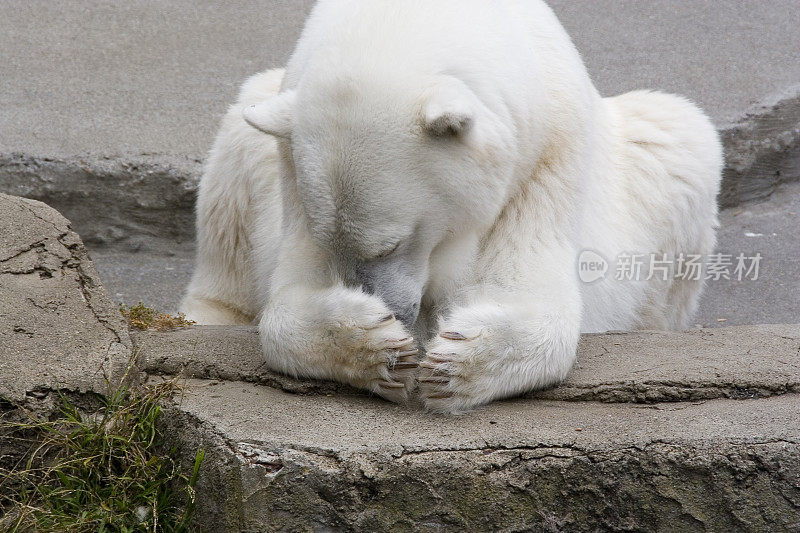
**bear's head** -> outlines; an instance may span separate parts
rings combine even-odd
[[[487,107],[466,84],[453,76],[441,75],[412,82],[339,76],[323,82],[318,77],[306,80],[268,100],[245,109],[244,118],[252,126],[278,138],[282,158],[283,191],[298,208],[286,210],[285,216],[301,217],[317,245],[325,251],[342,282],[377,295],[409,326],[416,321],[422,299],[435,273],[444,270],[436,261],[453,261],[453,253],[440,253],[471,236],[472,242],[496,220],[510,194],[517,155],[513,128]]]

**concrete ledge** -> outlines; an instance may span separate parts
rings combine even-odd
[[[357,394],[361,393],[345,385],[332,382],[315,380],[296,380],[271,371],[265,368],[256,327],[201,326],[167,332],[132,331],[139,365],[150,376],[180,376],[191,378],[248,382],[263,385],[294,394],[332,394],[342,392]]]
[[[671,401],[691,401],[718,398],[753,398],[800,392],[800,325],[760,325],[689,331],[684,333],[661,332],[611,333],[584,336],[579,347],[577,363],[563,385],[551,390],[534,393],[529,397],[548,400],[648,403]],[[308,380],[298,381],[267,370],[264,366],[256,328],[205,326],[163,333],[134,332],[134,341],[142,368],[150,375],[182,375],[188,378],[211,379],[256,383],[294,394],[361,394],[348,387],[329,382]]]
[[[187,459],[199,446],[206,449],[208,458],[198,490],[202,505],[200,520],[210,531],[413,530],[459,531],[502,530],[592,531],[617,529],[695,531],[776,531],[797,528],[800,506],[800,430],[796,419],[800,398],[795,394],[757,400],[715,400],[703,402],[643,405],[521,400],[502,402],[460,418],[436,417],[374,399],[351,396],[299,396],[251,384],[191,380],[180,404],[167,411],[163,426]]]
[[[139,333],[133,338],[144,368],[157,381],[159,374],[182,374],[188,377],[183,395],[168,409],[162,426],[188,462],[198,447],[206,448],[207,460],[197,491],[203,502],[199,519],[209,531],[417,530],[444,531],[510,530],[577,531],[616,530],[734,531],[793,530],[800,525],[800,325],[739,327],[674,333],[651,332],[590,335],[582,338],[576,367],[561,387],[513,400],[498,402],[458,418],[423,413],[417,405],[399,406],[332,383],[296,381],[264,370],[255,328],[195,328],[167,333]]]
[[[693,330],[685,332],[652,332],[610,333],[584,336],[579,347],[577,363],[562,386],[531,395],[538,398],[558,400],[644,403],[704,400],[718,398],[744,399],[766,397],[788,393],[800,393],[800,325],[759,325]]]
[[[101,158],[88,156],[69,159],[44,158],[16,153],[0,155],[0,191],[41,201],[53,207],[68,217],[85,242],[91,246],[107,246],[126,251],[144,250],[167,254],[177,246],[194,247],[194,207],[201,166],[199,161],[181,157],[167,157],[143,156],[127,158]]]
[[[723,141],[726,165],[720,197],[720,204],[725,208],[768,196],[779,184],[800,179],[800,84],[770,97],[750,109],[735,123],[720,132]]]

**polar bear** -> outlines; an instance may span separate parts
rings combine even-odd
[[[457,414],[488,402],[561,382],[573,364],[581,331],[684,328],[696,307],[702,280],[654,276],[628,280],[609,275],[585,284],[578,275],[578,257],[586,251],[611,262],[624,253],[709,254],[714,248],[722,154],[717,132],[702,111],[682,97],[641,91],[601,99],[569,38],[546,3],[530,0],[323,0],[314,7],[285,71],[273,70],[249,78],[223,122],[201,180],[197,210],[198,240],[197,267],[181,309],[200,324],[258,324],[266,362],[272,369],[292,375],[336,380],[404,402],[416,386],[427,410]]]

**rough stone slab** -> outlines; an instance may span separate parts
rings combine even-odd
[[[211,531],[312,531],[316,530],[393,531],[537,530],[556,531],[636,530],[641,531],[775,531],[796,529],[800,510],[800,396],[793,394],[755,400],[730,400],[644,405],[522,400],[500,402],[460,418],[437,416],[359,396],[298,396],[251,383],[189,380],[180,404],[169,410],[163,422],[185,457],[192,457],[196,448],[205,448],[208,457],[197,491],[204,502],[198,519]]]
[[[564,384],[552,390],[535,393],[534,397],[554,400],[649,403],[671,401],[690,401],[715,398],[752,398],[800,392],[800,325],[761,325],[690,331],[684,333],[668,332],[609,333],[584,336],[579,346],[577,362]],[[357,393],[351,389],[325,381],[294,380],[267,370],[264,366],[256,328],[205,326],[169,332],[138,332],[133,335],[143,370],[151,374],[181,375],[191,378],[216,379],[257,383],[295,394],[331,394],[335,392]]]
[[[197,489],[202,502],[197,520],[210,531],[586,531],[609,530],[660,531],[782,531],[800,528],[800,325],[739,327],[674,333],[649,332],[584,335],[575,368],[562,386],[524,398],[498,402],[459,417],[427,414],[416,405],[395,405],[348,388],[322,382],[298,382],[263,369],[256,328],[200,327],[166,333],[137,333],[133,338],[144,367],[157,382],[160,374],[188,376],[184,390],[162,419],[163,428],[188,464],[201,447],[207,457]]]
[[[130,360],[131,342],[126,325],[116,306],[104,289],[81,241],[66,219],[43,203],[0,194],[0,400],[22,402],[29,395],[38,396],[60,387],[75,392],[106,391],[106,378],[116,382],[121,378]]]
[[[724,207],[734,206],[746,202],[767,197],[782,183],[800,179],[800,84],[769,97],[746,111],[735,123],[721,130],[726,165],[724,170],[722,187],[719,198],[720,205]]]
[[[800,393],[800,325],[760,325],[712,329],[701,329],[684,332],[643,332],[585,335],[580,344],[577,363],[563,385],[534,395],[540,398],[567,400],[587,400],[607,402],[639,402],[692,401],[715,398],[732,398],[737,399],[773,396],[789,392]]]
[[[339,383],[317,380],[296,380],[267,369],[262,358],[257,328],[244,326],[197,326],[166,332],[136,331],[132,333],[138,359],[143,371],[150,375],[179,375],[189,378],[211,379],[252,382],[297,394],[330,394],[343,391],[359,394],[355,390]]]
[[[0,191],[41,201],[66,214],[89,246],[98,248],[108,246],[134,253],[144,250],[165,254],[182,247],[193,247],[195,231],[194,207],[197,189],[200,163],[189,159],[142,156],[123,159],[82,157],[64,159],[38,158],[18,154],[0,155]]]
[[[234,441],[257,442],[275,448],[287,447],[320,453],[325,450],[345,456],[371,451],[397,455],[427,451],[451,451],[488,448],[573,447],[594,450],[626,445],[635,446],[657,441],[685,442],[722,441],[737,442],[800,441],[799,394],[789,394],[763,399],[739,400],[725,399],[647,405],[520,399],[497,402],[462,416],[435,415],[410,407],[391,404],[381,399],[346,394],[306,396],[293,394],[254,384],[211,380],[187,380],[180,407],[198,419],[211,423],[221,434]]]

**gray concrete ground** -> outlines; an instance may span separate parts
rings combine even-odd
[[[18,152],[40,157],[69,157],[85,154],[113,157],[146,154],[201,159],[208,149],[218,118],[236,94],[238,84],[248,75],[286,62],[312,0],[238,0],[227,2],[172,0],[113,2],[94,0],[70,2],[30,1],[1,1],[0,7],[0,154]],[[800,3],[794,0],[703,2],[588,0],[550,2],[580,49],[601,92],[610,95],[636,88],[662,89],[682,93],[698,101],[722,127],[739,117],[744,109],[768,95],[800,82],[800,63],[795,55],[800,47]]]
[[[194,251],[186,248],[176,250],[173,255],[127,252],[100,248],[89,252],[113,298],[128,305],[134,305],[140,302],[163,311],[171,313],[176,312],[184,290],[190,279],[194,263]]]
[[[761,254],[762,258],[757,279],[708,281],[695,322],[704,326],[768,323],[794,323],[800,321],[800,183],[782,185],[767,201],[752,203],[724,210],[721,216],[717,250],[721,253],[733,256],[734,264],[739,254],[744,253],[747,258]]]
[[[154,153],[169,158],[202,158],[209,147],[217,121],[245,77],[265,68],[282,64],[289,55],[312,0],[233,1],[229,2],[178,0],[112,2],[93,0],[62,2],[20,0],[0,3],[0,153],[19,152],[36,156],[61,158],[84,154],[115,157]]]

